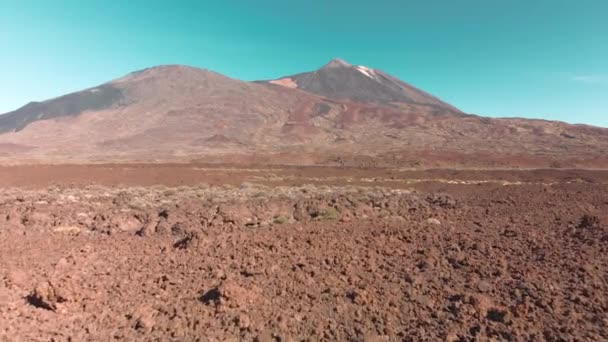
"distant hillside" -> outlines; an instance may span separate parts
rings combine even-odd
[[[247,82],[231,79],[210,71],[184,66],[160,66],[139,71],[99,86],[46,101],[31,103],[15,111],[0,116],[0,159],[7,162],[178,161],[196,161],[289,164],[320,164],[368,166],[435,167],[608,167],[608,129],[540,120],[512,119],[492,119],[466,114],[433,96],[378,70],[334,60],[318,70],[271,81]]]

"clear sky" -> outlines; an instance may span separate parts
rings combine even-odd
[[[13,110],[32,100],[42,100],[96,85],[142,68],[162,64],[185,64],[209,69],[243,80],[268,79],[318,68],[334,57],[386,71],[435,95],[469,113],[491,116],[517,116],[543,118],[608,126],[608,0],[359,0],[246,0],[214,1],[160,0],[0,0],[0,113]]]

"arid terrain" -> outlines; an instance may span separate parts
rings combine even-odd
[[[108,164],[102,165],[0,166],[0,341],[207,341],[232,340],[289,341],[346,340],[357,341],[531,341],[602,341],[608,339],[608,172],[577,170],[412,170],[309,167],[243,167],[196,164]]]
[[[333,60],[317,70],[269,81],[249,82],[232,79],[211,71],[180,65],[158,66],[142,70],[89,89],[40,102],[31,102],[12,112],[0,115],[0,162],[25,164],[38,163],[183,162],[213,162],[251,164],[429,168],[608,168],[608,129],[584,125],[570,125],[563,122],[514,118],[490,118],[464,113],[455,107],[380,70],[350,64],[340,60]]]
[[[608,341],[608,170],[608,129],[553,121],[512,118],[487,118],[467,113],[380,70],[333,60],[318,70],[266,81],[244,82],[202,69],[176,65],[147,68],[92,88],[24,106],[0,117],[0,341],[442,341]]]

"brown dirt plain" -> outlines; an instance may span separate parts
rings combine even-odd
[[[308,167],[237,167],[199,164],[129,165],[0,166],[0,341],[222,341],[226,340],[285,341],[608,341],[608,172],[584,170],[431,170],[425,171]]]

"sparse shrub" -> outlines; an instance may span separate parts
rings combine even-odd
[[[580,219],[578,226],[578,228],[596,228],[600,226],[600,221],[598,217],[585,214]]]
[[[338,219],[340,214],[338,210],[333,207],[329,207],[324,209],[319,212],[317,217],[322,220],[336,220]]]
[[[167,188],[166,186],[158,184],[159,185],[154,185],[150,187],[150,189],[158,192],[162,192],[166,190]]]
[[[205,182],[201,183],[198,183],[197,187],[203,189],[207,189],[211,186],[207,183],[203,183]]]
[[[288,222],[288,218],[284,216],[280,215],[274,217],[273,222],[275,224],[280,224],[278,225],[284,224]]]
[[[178,187],[177,186],[176,191],[179,193],[187,193],[191,192],[192,188],[188,186],[182,185]]]
[[[263,198],[268,197],[268,194],[266,192],[262,191],[259,191],[257,192],[251,197],[256,198]]]
[[[242,182],[240,186],[238,187],[241,189],[251,189],[255,187],[255,185],[249,182]]]
[[[324,193],[331,192],[332,192],[332,190],[330,186],[326,185],[320,185],[317,189],[317,191],[322,192],[326,192]]]
[[[149,206],[147,202],[141,197],[134,197],[136,198],[132,198],[128,204],[128,205],[130,209],[139,210],[143,210],[147,208]]]
[[[163,193],[164,196],[172,196],[176,195],[177,192],[175,188],[171,188],[164,190]]]
[[[551,168],[557,169],[562,168],[562,164],[558,161],[552,161],[549,166]]]
[[[313,184],[304,184],[306,185],[302,185],[300,188],[301,193],[306,194],[312,194],[317,192],[317,187]]]

